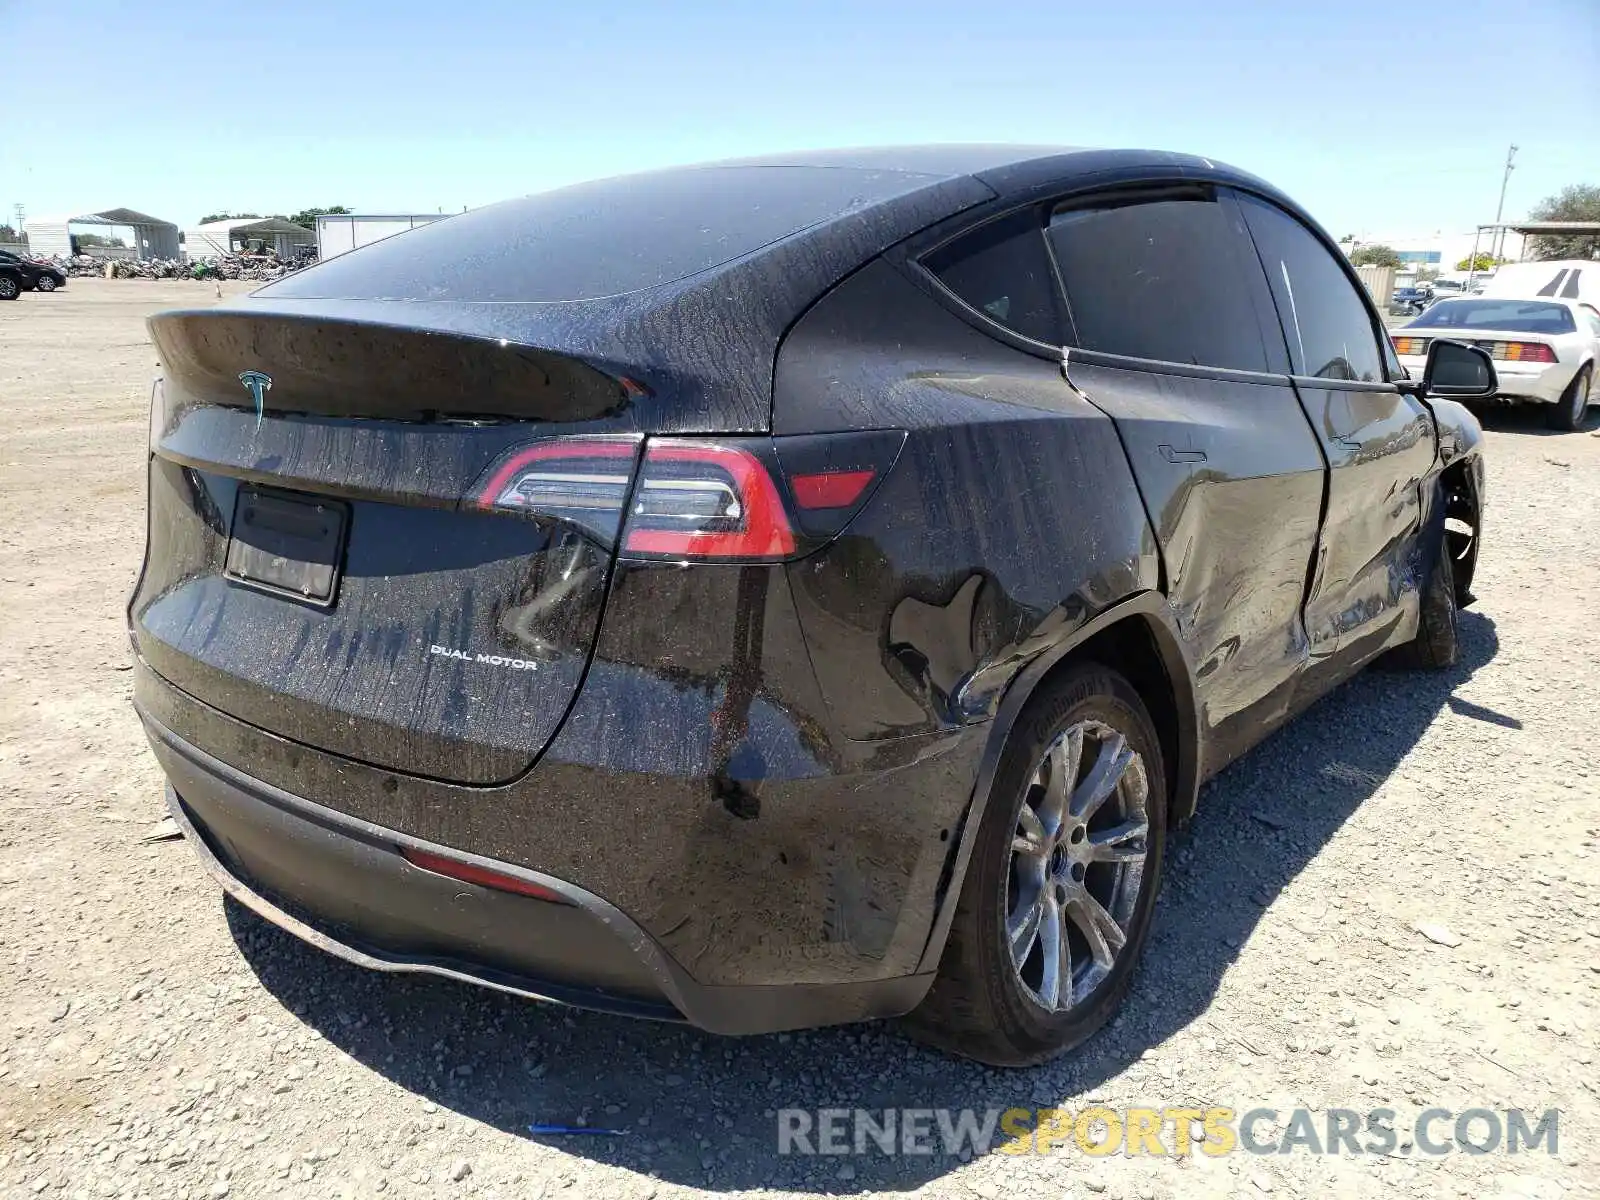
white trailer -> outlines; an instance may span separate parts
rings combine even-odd
[[[345,214],[323,215],[317,218],[316,231],[319,259],[324,260],[374,242],[444,218],[446,214],[433,213],[429,214]]]

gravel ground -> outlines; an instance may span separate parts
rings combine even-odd
[[[1596,998],[1600,998],[1600,759],[1593,738],[1600,654],[1600,435],[1546,435],[1535,413],[1507,412],[1489,418],[1491,512],[1475,607],[1462,618],[1462,665],[1446,676],[1368,673],[1319,705],[1208,786],[1197,822],[1178,839],[1147,960],[1123,1018],[1071,1059],[1024,1073],[991,1072],[909,1045],[881,1025],[741,1040],[533,1005],[456,985],[369,975],[297,943],[223,899],[182,841],[142,842],[163,815],[160,779],[130,708],[123,609],[142,551],[145,415],[152,358],[141,319],[162,306],[214,303],[211,284],[77,280],[64,293],[0,305],[0,610],[8,615],[0,651],[0,1193],[9,1196],[671,1196],[707,1192],[1025,1197],[1383,1196],[1550,1197],[1600,1195]],[[1353,1156],[1089,1157],[779,1157],[773,1111],[783,1107],[1070,1107],[1092,1103],[1234,1107],[1560,1109],[1560,1153]],[[529,1139],[526,1123],[584,1121],[629,1129],[622,1138]]]

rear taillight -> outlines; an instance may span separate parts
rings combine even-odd
[[[1491,352],[1493,358],[1511,361],[1542,363],[1553,363],[1557,361],[1557,356],[1549,345],[1542,343],[1510,342],[1496,344],[1496,350]]]
[[[794,553],[797,542],[777,486],[767,465],[749,449],[733,445],[661,438],[648,444],[624,528],[622,550],[627,554],[693,559],[782,559]]]
[[[867,500],[895,462],[906,436],[900,430],[786,437],[654,438],[644,443],[629,437],[551,439],[511,452],[494,465],[473,489],[469,503],[480,509],[562,521],[581,528],[625,556],[680,561],[778,561],[806,553],[838,534]]]
[[[1397,354],[1407,356],[1416,356],[1420,357],[1426,354],[1430,339],[1418,337],[1407,337],[1397,336],[1392,339]]]
[[[616,542],[640,444],[636,438],[575,438],[550,440],[525,447],[503,458],[474,489],[472,501],[475,507],[562,519],[590,531],[609,547]]]

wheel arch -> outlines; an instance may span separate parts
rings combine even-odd
[[[1033,696],[1070,664],[1094,660],[1121,672],[1140,694],[1156,726],[1167,768],[1169,827],[1185,822],[1194,814],[1200,781],[1200,724],[1194,677],[1170,617],[1166,598],[1158,591],[1146,591],[1114,604],[1032,659],[1008,685],[993,719],[943,888],[938,899],[933,923],[918,971],[936,971],[944,948],[979,829],[990,801],[1002,754],[1014,728]]]

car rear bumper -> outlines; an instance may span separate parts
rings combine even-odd
[[[1504,361],[1495,361],[1498,384],[1496,398],[1554,404],[1559,402],[1577,370],[1573,364],[1559,363],[1544,367],[1532,367]],[[1413,378],[1422,378],[1427,360],[1421,356],[1400,356],[1400,361],[1410,372]]]
[[[931,973],[843,984],[707,985],[696,982],[634,920],[600,897],[560,878],[451,849],[329,809],[251,777],[189,744],[141,707],[147,735],[170,784],[167,799],[174,817],[204,863],[230,895],[265,919],[332,955],[373,970],[432,974],[535,999],[632,1016],[686,1022],[716,1033],[749,1034],[893,1016],[914,1008],[933,979]],[[517,877],[555,893],[566,903],[551,902],[462,881],[414,866],[399,852],[404,848],[440,854]]]

